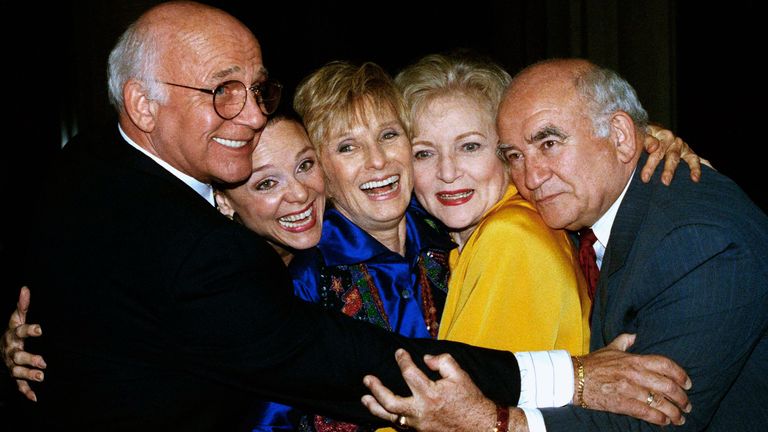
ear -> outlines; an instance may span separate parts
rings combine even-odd
[[[232,219],[235,212],[228,197],[223,193],[219,191],[214,191],[214,198],[218,209],[220,213]]]
[[[133,123],[141,130],[148,133],[153,131],[155,127],[157,110],[158,106],[157,102],[149,98],[145,86],[143,82],[131,79],[124,85],[123,92],[125,110]]]
[[[638,153],[639,147],[638,138],[634,124],[630,116],[622,111],[618,111],[611,116],[610,121],[611,130],[609,139],[615,145],[618,157],[621,162],[626,163],[633,162],[635,157]]]

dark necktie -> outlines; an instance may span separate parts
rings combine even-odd
[[[579,231],[579,237],[580,241],[579,248],[579,261],[583,272],[588,284],[588,296],[593,302],[596,287],[599,276],[599,269],[596,262],[596,254],[593,245],[597,239],[591,228],[585,228]]]

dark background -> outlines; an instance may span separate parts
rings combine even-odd
[[[616,70],[634,85],[652,120],[672,129],[719,170],[737,181],[764,210],[768,209],[768,201],[759,186],[759,173],[767,170],[757,153],[766,144],[757,119],[766,86],[756,75],[766,49],[757,39],[759,32],[755,1],[734,0],[707,7],[695,1],[653,0],[635,1],[601,0],[395,1],[370,2],[319,1],[309,4],[302,2],[210,1],[240,18],[259,38],[269,73],[287,85],[287,102],[300,79],[329,60],[375,61],[392,73],[427,54],[463,47],[491,57],[513,73],[535,60],[552,57],[584,57]],[[34,1],[13,5],[13,12],[6,10],[3,31],[4,87],[5,139],[2,146],[2,172],[6,193],[0,241],[0,322],[4,322],[14,305],[20,283],[18,250],[24,243],[24,236],[33,229],[24,217],[37,191],[46,187],[41,178],[53,154],[73,134],[116,119],[106,97],[105,63],[108,53],[125,26],[156,1],[128,1],[120,2],[58,2],[48,7]],[[12,381],[0,371],[0,423],[11,412],[20,413],[27,404],[16,395]]]

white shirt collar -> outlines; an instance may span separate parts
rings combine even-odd
[[[214,198],[213,189],[211,185],[203,183],[192,177],[180,171],[158,157],[137,144],[125,134],[120,125],[118,123],[118,128],[121,135],[130,145],[143,153],[190,187],[197,193],[213,206],[215,206],[215,202]]]
[[[620,206],[631,182],[635,171],[633,170],[632,174],[620,195],[611,206],[591,227],[597,239],[593,246],[596,252],[598,269],[602,267],[602,260],[609,241],[611,229]]]

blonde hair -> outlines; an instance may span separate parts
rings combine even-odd
[[[407,107],[408,117],[408,124],[413,125],[413,119],[434,98],[457,93],[476,100],[480,106],[485,107],[489,116],[494,120],[505,90],[512,77],[502,68],[489,60],[464,54],[445,55],[441,54],[430,54],[404,69],[396,76],[395,81],[402,93]],[[411,137],[418,131],[408,129]]]
[[[381,67],[374,63],[366,62],[359,66],[343,61],[335,61],[325,65],[311,74],[300,83],[296,91],[293,103],[294,109],[301,117],[310,138],[317,151],[320,151],[321,144],[330,137],[359,124],[367,125],[367,121],[373,113],[394,112],[403,127],[407,130],[405,108],[402,96],[393,80]]]

